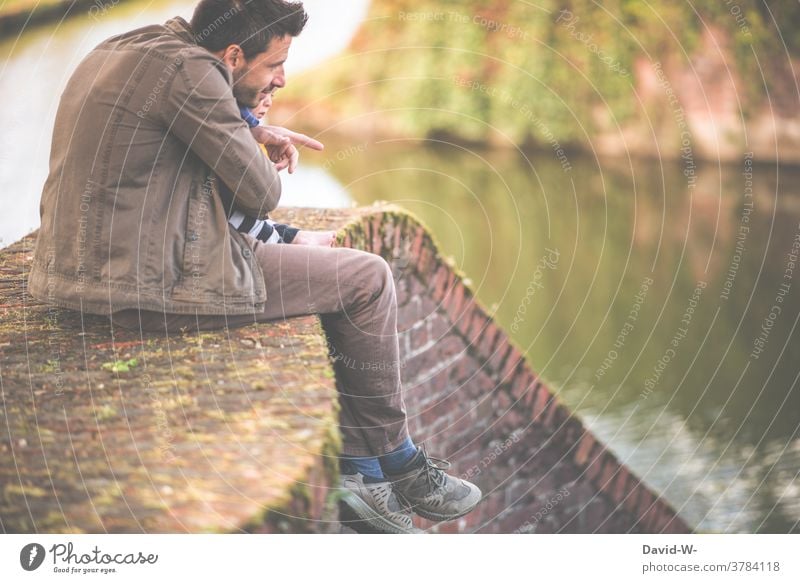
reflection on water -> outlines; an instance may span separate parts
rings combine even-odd
[[[695,188],[689,188],[679,166],[572,157],[569,171],[547,152],[527,157],[510,152],[471,152],[455,146],[426,147],[411,142],[379,142],[342,157],[333,153],[348,148],[330,143],[328,167],[361,205],[380,199],[397,202],[419,216],[470,279],[482,304],[495,310],[496,317],[561,397],[616,454],[657,490],[662,491],[689,523],[707,531],[797,531],[800,518],[800,391],[797,387],[800,353],[795,327],[799,316],[800,271],[790,254],[800,249],[800,204],[796,170],[755,167],[700,167]]]
[[[150,24],[163,22],[176,15],[189,19],[197,0],[173,0],[166,2],[140,0],[113,5],[96,17],[87,15],[31,30],[18,37],[0,42],[0,123],[0,186],[0,247],[6,246],[38,227],[41,189],[47,176],[51,137],[60,95],[70,75],[82,58],[95,46],[112,35]],[[310,16],[309,22],[302,35],[295,40],[286,67],[289,84],[294,75],[340,52],[347,44],[366,13],[369,0],[350,0],[346,11],[326,0],[306,0],[304,4]],[[349,198],[343,193],[323,199],[311,194],[328,188],[336,190],[330,183],[331,178],[312,169],[302,168],[297,174],[288,178],[285,190],[285,204],[308,206],[349,206]]]

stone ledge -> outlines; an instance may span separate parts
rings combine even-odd
[[[4,532],[139,532],[318,531],[331,511],[327,504],[335,475],[338,444],[336,389],[319,318],[312,316],[230,330],[163,336],[112,328],[106,318],[46,307],[28,297],[24,283],[35,237],[30,236],[0,252],[0,348],[2,392],[0,402],[0,525]]]
[[[312,316],[218,332],[162,337],[109,329],[107,319],[50,309],[31,301],[25,292],[24,275],[33,240],[31,236],[0,252],[0,295],[3,299],[0,338],[2,397],[0,482],[0,524],[4,532],[336,532],[331,492],[339,443],[335,384],[319,319]],[[389,204],[351,209],[280,209],[272,218],[308,229],[338,229],[338,243],[382,255],[392,266],[398,290],[398,314],[405,395],[412,435],[433,453],[453,460],[453,472],[478,483],[486,495],[483,503],[467,517],[445,524],[418,523],[433,532],[690,532],[684,521],[582,426],[533,371],[519,349],[478,303],[468,281],[442,256],[429,230],[409,213]],[[138,360],[127,372],[105,370],[133,358]]]

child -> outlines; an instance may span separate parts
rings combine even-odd
[[[288,225],[278,223],[268,218],[263,220],[248,216],[237,209],[232,203],[232,197],[229,191],[224,186],[221,193],[227,211],[229,223],[239,232],[247,234],[265,243],[277,243],[333,246],[335,239],[335,231],[304,231]],[[266,114],[272,103],[273,89],[259,104],[253,111],[246,107],[240,108],[243,119],[252,127],[259,125],[261,120]],[[265,146],[260,144],[264,154],[269,156]]]

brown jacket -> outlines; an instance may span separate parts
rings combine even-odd
[[[61,98],[52,142],[50,173],[43,190],[40,208],[41,221],[28,288],[34,297],[52,304],[99,314],[135,307],[172,313],[239,314],[263,310],[266,295],[263,277],[249,240],[229,226],[219,193],[221,179],[235,195],[235,204],[245,213],[262,219],[277,206],[281,191],[276,168],[263,154],[241,116],[231,89],[232,77],[223,62],[197,44],[186,20],[175,18],[162,25],[150,26],[107,39],[89,54],[73,74]]]

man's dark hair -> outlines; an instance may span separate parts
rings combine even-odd
[[[195,9],[191,23],[197,44],[215,53],[235,44],[240,46],[248,59],[257,54],[264,52],[273,38],[280,38],[288,34],[293,37],[299,36],[309,18],[300,2],[290,2],[282,0],[201,0]]]

